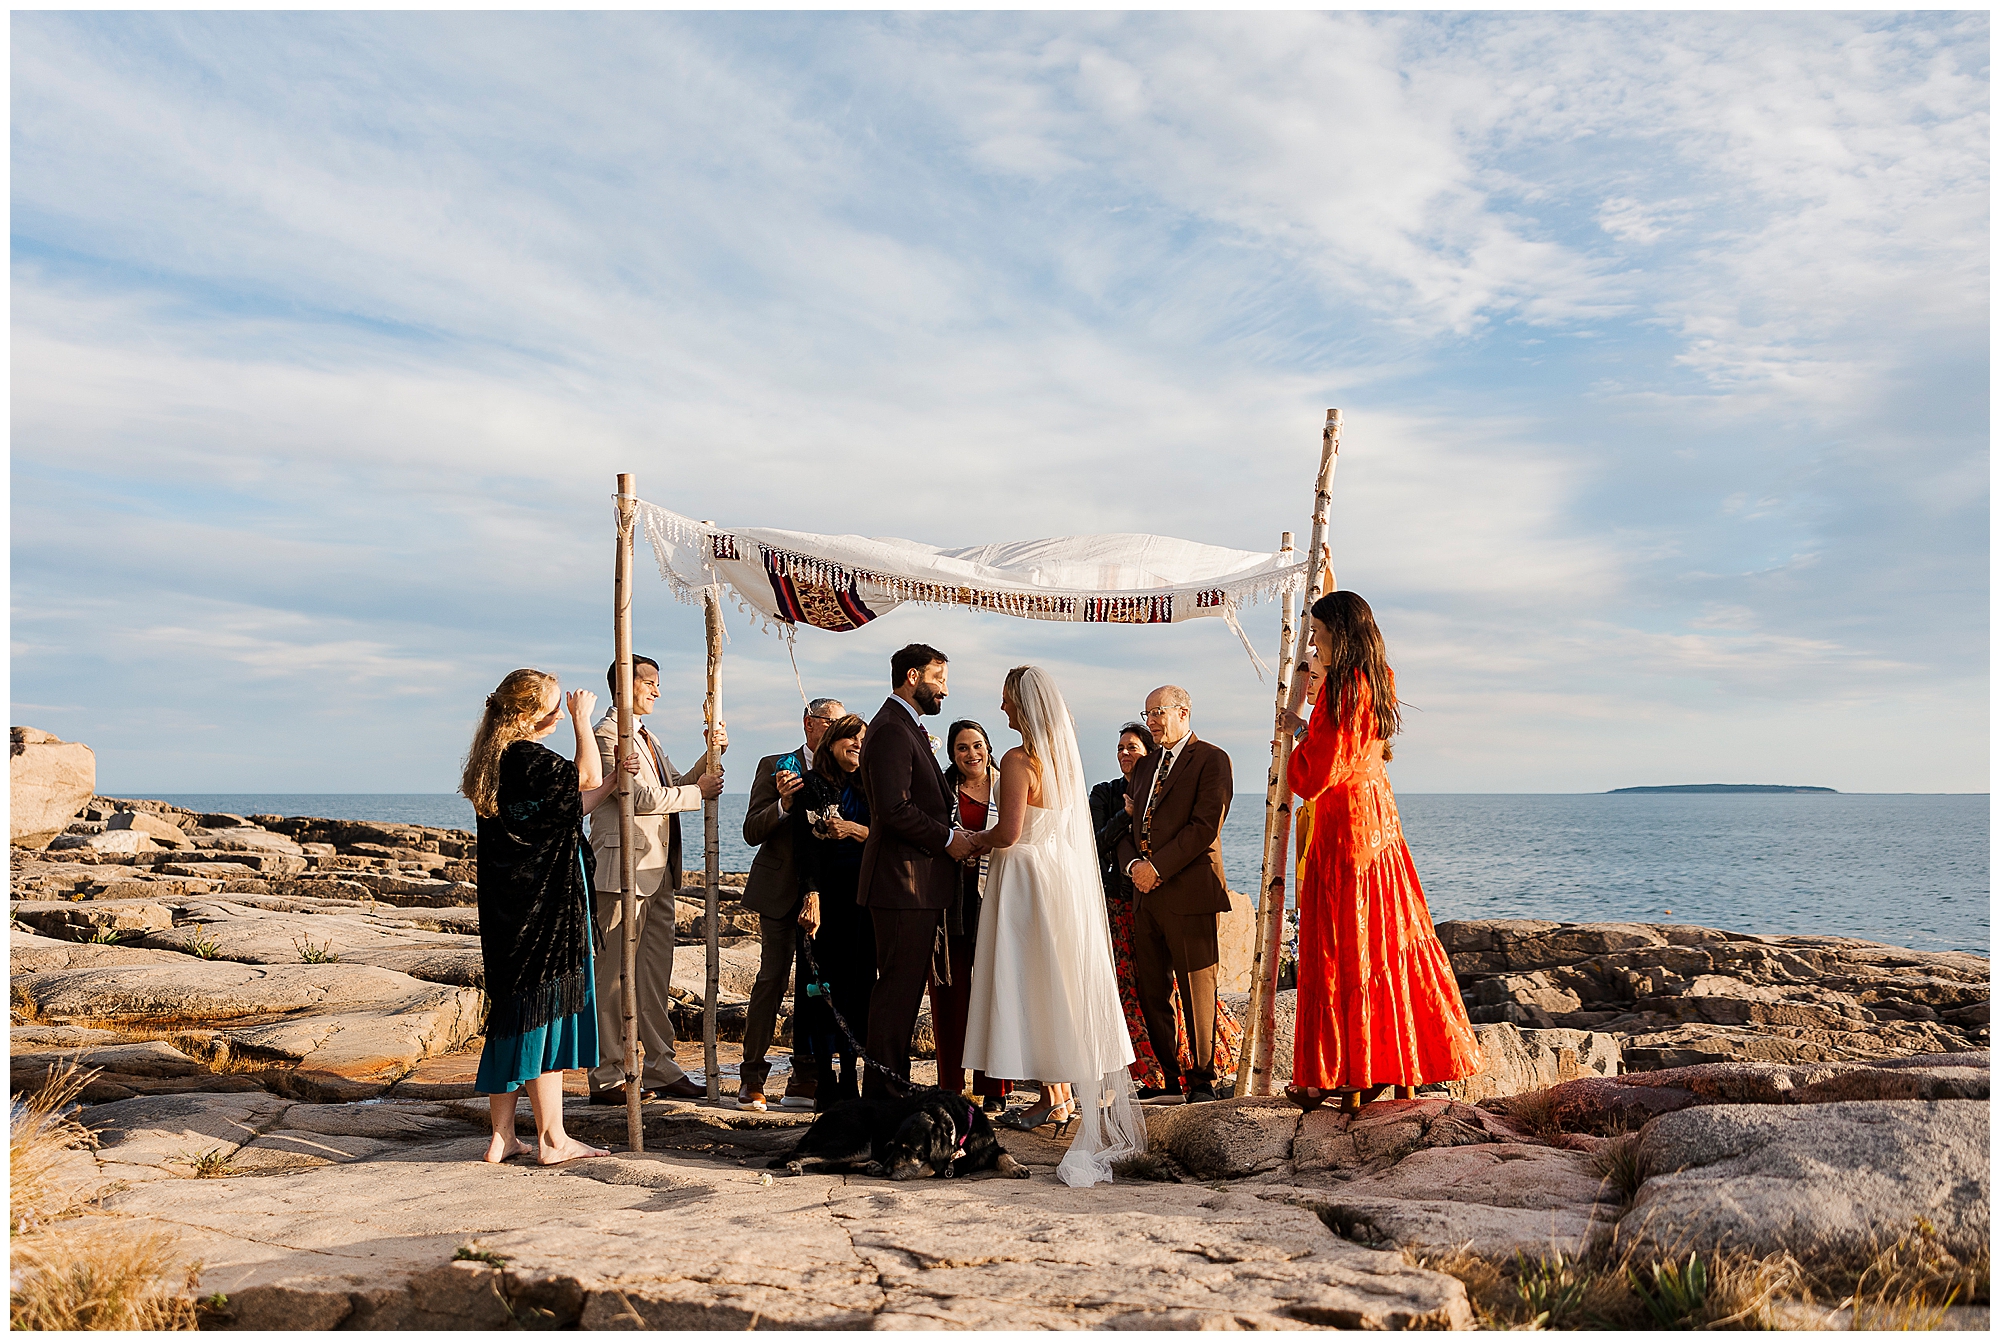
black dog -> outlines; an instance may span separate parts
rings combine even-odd
[[[792,1173],[834,1173],[857,1172],[902,1181],[930,1174],[950,1178],[992,1169],[1005,1177],[1026,1178],[1030,1172],[1003,1149],[979,1103],[933,1087],[916,1090],[904,1097],[891,1099],[859,1098],[845,1101],[815,1118],[790,1155],[772,1160],[768,1167],[789,1169]]]

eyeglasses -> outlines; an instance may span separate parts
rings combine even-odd
[[[1162,708],[1150,708],[1144,709],[1142,714],[1146,719],[1165,718],[1173,711],[1187,711],[1180,705],[1170,705]]]

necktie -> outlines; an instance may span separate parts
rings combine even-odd
[[[1150,832],[1153,815],[1163,791],[1174,760],[1174,755],[1170,750],[1163,757],[1155,778],[1142,820],[1139,842],[1141,853],[1149,859],[1151,854]]]
[[[644,725],[638,725],[637,732],[640,741],[646,749],[654,764],[662,786],[673,786],[672,780],[668,778],[657,745]]]

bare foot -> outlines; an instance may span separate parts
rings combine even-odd
[[[496,1133],[492,1138],[487,1149],[482,1157],[485,1163],[499,1163],[507,1159],[532,1153],[531,1147],[516,1138],[502,1136]]]
[[[565,1135],[560,1141],[552,1144],[543,1144],[536,1150],[536,1159],[543,1165],[556,1165],[580,1158],[607,1156],[610,1152],[606,1149],[591,1147]]]

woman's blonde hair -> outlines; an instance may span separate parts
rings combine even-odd
[[[560,687],[557,677],[534,669],[519,669],[509,673],[485,700],[485,708],[465,761],[460,791],[473,805],[478,815],[491,818],[497,813],[497,791],[501,756],[512,743],[532,737],[534,725],[546,714],[546,696]]]

